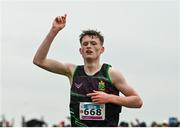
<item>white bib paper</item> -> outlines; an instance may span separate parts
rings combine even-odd
[[[91,102],[80,102],[79,111],[80,119],[83,120],[105,120],[105,104],[95,104]]]

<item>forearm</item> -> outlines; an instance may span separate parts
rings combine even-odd
[[[124,106],[130,108],[140,108],[142,105],[142,101],[139,96],[121,96],[111,95],[110,93],[109,98],[109,102],[115,104],[122,106]]]
[[[38,49],[34,57],[33,62],[35,63],[39,63],[45,59],[47,55],[52,42],[53,42],[54,39],[58,32],[59,31],[57,31],[52,28],[42,43]]]

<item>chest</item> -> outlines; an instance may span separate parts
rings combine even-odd
[[[92,92],[93,92],[93,90],[106,92],[108,93],[112,93],[116,92],[116,88],[114,88],[114,86],[110,83],[106,77],[100,76],[77,76],[75,77],[74,77],[71,88],[71,91],[81,94],[86,94]]]

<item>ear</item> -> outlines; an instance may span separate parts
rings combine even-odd
[[[101,54],[104,52],[105,48],[102,46],[101,50]]]
[[[79,51],[81,55],[82,53],[82,48],[79,48]]]

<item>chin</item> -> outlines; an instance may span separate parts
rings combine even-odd
[[[93,59],[93,57],[85,57],[85,59]]]
[[[91,56],[87,56],[85,57],[84,58],[84,59],[89,60],[93,60],[95,58]]]

